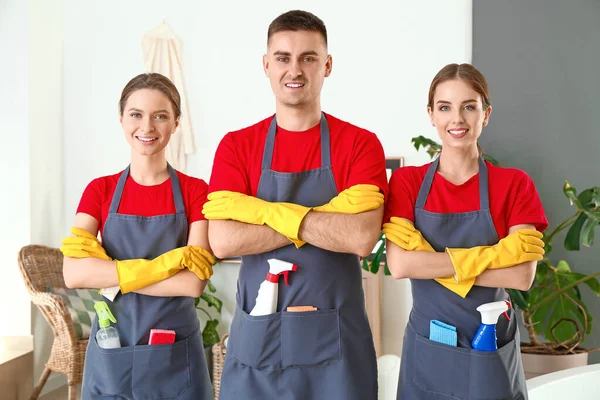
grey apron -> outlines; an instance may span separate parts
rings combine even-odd
[[[94,339],[99,325],[96,317],[93,322],[85,361],[82,396],[83,400],[114,399],[156,400],[160,399],[207,400],[212,399],[212,388],[204,355],[201,333],[192,297],[160,297],[131,293],[117,295],[114,302],[106,301],[118,322],[115,326],[118,330],[122,347],[117,349],[100,349]],[[187,244],[188,226],[179,179],[174,169],[168,166],[176,209],[176,213],[149,217],[120,214],[117,211],[129,172],[129,166],[121,175],[112,199],[103,234],[103,245],[108,255],[114,259],[152,259],[164,253]],[[152,328],[175,330],[176,342],[171,345],[148,345],[149,333]]]
[[[376,358],[372,336],[366,315],[359,258],[355,255],[331,252],[306,244],[298,250],[292,245],[262,254],[243,257],[238,281],[237,302],[224,368],[220,396],[220,400],[337,400],[374,400],[377,396],[377,381]],[[271,165],[277,124],[274,116],[269,129],[262,159],[262,172],[257,193],[259,198],[272,202],[290,202],[312,207],[328,203],[337,193],[330,158],[330,139],[326,117],[321,115],[321,168],[298,173],[284,173],[273,171]],[[298,270],[289,274],[289,286],[279,283],[278,312],[263,316],[250,316],[249,312],[254,307],[260,283],[264,280],[269,270],[267,261],[271,257],[298,264]],[[319,310],[310,312],[286,312],[287,306],[313,305]]]
[[[471,342],[481,322],[480,315],[475,308],[484,303],[509,299],[505,289],[474,286],[464,299],[433,280],[411,279],[413,305],[404,337],[400,376],[398,387],[398,399],[527,399],[525,379],[520,357],[519,335],[515,315],[510,309],[511,322],[500,316],[497,326],[498,351],[492,352],[475,351],[471,347]],[[487,168],[483,159],[479,158],[479,186],[480,210],[471,212],[443,214],[426,211],[424,207],[439,163],[439,157],[430,166],[422,183],[415,206],[415,226],[436,251],[445,251],[446,247],[468,248],[495,244],[499,241],[489,209],[488,180]],[[455,326],[458,334],[458,347],[449,346],[429,340],[429,323],[434,319]]]

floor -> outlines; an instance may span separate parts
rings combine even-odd
[[[39,396],[39,400],[64,400],[68,399],[68,387],[65,385],[55,390],[40,397]],[[77,400],[80,400],[81,398],[80,394],[78,392]],[[80,386],[78,386],[78,390],[80,390]]]

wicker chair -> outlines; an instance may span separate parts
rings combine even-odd
[[[46,287],[66,288],[62,271],[63,258],[62,253],[57,249],[39,245],[28,245],[21,249],[18,257],[19,267],[33,303],[37,306],[53,330],[54,338],[50,356],[43,372],[29,400],[37,399],[51,372],[61,373],[67,376],[69,389],[68,400],[76,400],[76,386],[82,383],[84,360],[88,340],[79,340],[76,335],[76,331],[67,307],[61,297],[46,291]]]

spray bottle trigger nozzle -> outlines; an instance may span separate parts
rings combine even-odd
[[[508,311],[505,311],[503,314],[504,317],[509,321],[511,320],[508,314]],[[505,300],[505,302],[509,310],[511,307],[511,303],[507,300]]]
[[[281,275],[283,275],[284,279],[286,285],[289,285],[288,279],[290,271],[297,271],[298,267],[296,264],[293,264],[291,270],[281,271]]]
[[[289,271],[284,271],[280,273],[282,274],[280,275],[283,275],[284,279],[286,285],[289,285],[288,281]]]

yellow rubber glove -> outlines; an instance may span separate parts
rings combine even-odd
[[[468,249],[455,248],[457,249],[447,248],[446,251],[450,257],[455,270],[455,278],[458,283],[478,276],[487,269],[505,268],[531,261],[539,261],[543,259],[544,251],[544,242],[540,239],[544,236],[540,232],[530,229],[521,229],[513,233],[502,239],[496,244],[492,246],[480,246]]]
[[[106,260],[111,260],[111,258],[107,255],[105,250],[101,245],[97,237],[85,230],[77,227],[72,227],[70,232],[76,236],[65,237],[62,241],[62,245],[60,249],[64,256],[75,258],[98,258]]]
[[[122,293],[126,293],[140,289],[169,278],[185,268],[189,269],[197,275],[200,279],[207,280],[213,273],[210,261],[214,261],[214,258],[208,259],[205,255],[206,251],[197,246],[186,246],[174,249],[159,256],[152,260],[139,259],[116,261],[116,265],[119,283]]]
[[[208,195],[208,202],[205,203],[202,211],[207,220],[223,220],[230,219],[245,223],[257,225],[262,225],[266,224],[276,231],[282,234],[294,242],[301,242],[299,237],[299,230],[303,219],[310,210],[310,208],[291,203],[277,202],[271,203],[255,197],[235,192],[227,191],[218,191]]]
[[[407,251],[421,251],[436,252],[433,248],[422,235],[420,231],[415,228],[412,223],[404,219],[392,216],[391,220],[383,225],[383,232],[387,238],[395,244]],[[472,288],[475,282],[475,278],[465,280],[459,283],[451,276],[447,277],[434,279],[449,290],[464,298]]]
[[[212,266],[217,262],[216,258],[210,253],[206,250],[201,247],[197,246],[188,246],[190,251],[188,256],[189,262],[185,263],[186,267],[196,275],[199,279],[204,280],[208,280],[212,276],[213,272]]]
[[[377,186],[368,184],[359,184],[344,190],[335,197],[327,204],[313,208],[313,210],[321,212],[330,212],[348,214],[356,214],[377,209],[384,204],[384,196]]]

